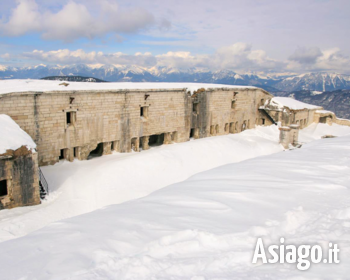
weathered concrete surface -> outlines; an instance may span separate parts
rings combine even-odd
[[[1,196],[0,199],[0,209],[40,204],[39,174],[38,173],[38,153],[30,151],[25,147],[23,146],[14,151],[9,149],[5,154],[0,155],[0,181],[6,180],[7,190],[7,195]]]

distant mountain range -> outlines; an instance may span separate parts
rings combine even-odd
[[[304,90],[303,91],[281,92],[275,93],[275,95],[289,97],[291,97],[297,100],[307,103],[322,106],[326,110],[335,112],[337,116],[341,118],[350,119],[350,90],[343,89],[343,90],[328,91],[324,92]]]
[[[38,79],[51,76],[70,76],[93,77],[100,80],[119,82],[190,82],[213,83],[236,85],[253,85],[263,88],[268,91],[273,92],[286,91],[286,92],[306,90],[317,91],[329,91],[341,89],[350,89],[350,76],[341,74],[329,73],[309,73],[300,75],[284,74],[268,74],[264,75],[252,73],[239,74],[231,70],[212,71],[205,69],[195,68],[184,70],[174,68],[160,67],[154,67],[148,69],[136,66],[131,67],[110,65],[93,65],[80,64],[69,66],[52,66],[40,65],[33,67],[25,67],[21,68],[0,66],[0,79],[24,79],[29,78],[34,79]]]
[[[78,82],[92,82],[97,83],[106,82],[106,81],[99,79],[91,77],[73,76],[51,76],[42,78],[40,79],[44,80],[54,80],[61,81]]]

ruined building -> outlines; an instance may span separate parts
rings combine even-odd
[[[97,156],[110,154],[114,151],[125,152],[146,150],[155,145],[185,142],[194,139],[240,132],[258,125],[270,125],[282,121],[281,134],[281,143],[287,148],[289,144],[297,143],[297,132],[299,128],[324,119],[323,113],[316,113],[323,108],[305,108],[294,111],[272,101],[273,96],[264,90],[256,87],[201,84],[159,83],[79,83],[61,84],[56,81],[7,80],[1,81],[0,96],[0,114],[7,114],[26,132],[30,135],[36,144],[39,165],[50,165],[64,159],[71,161],[75,159],[84,160]],[[0,166],[1,173],[4,167]]]
[[[9,116],[0,114],[0,128],[1,132],[0,147],[0,209],[39,204],[40,200],[39,176],[38,163],[38,155],[35,149],[35,144],[27,133],[22,130]]]

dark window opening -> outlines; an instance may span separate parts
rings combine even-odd
[[[265,123],[265,119],[263,117],[262,119],[262,125],[266,124]]]
[[[66,124],[69,125],[74,125],[76,117],[75,116],[76,112],[66,112]]]
[[[144,107],[141,107],[140,110],[140,116],[143,117],[144,115],[144,109],[143,111]]]
[[[149,138],[149,146],[152,147],[159,146],[163,144],[164,142],[164,133],[163,133],[159,135],[151,135]]]
[[[140,107],[140,116],[146,118],[148,117],[148,106],[143,106],[145,107]]]
[[[4,196],[8,195],[7,182],[7,180],[1,180],[0,183],[0,197],[3,196]]]
[[[190,130],[190,138],[193,138],[194,137],[195,129],[194,128]]]
[[[87,159],[90,160],[90,159],[102,156],[103,152],[103,143],[99,143],[96,148],[97,149],[95,149],[92,151],[90,153]]]
[[[78,154],[78,147],[75,147],[74,150],[74,158],[77,158]]]
[[[71,112],[66,112],[66,120],[67,124],[71,124]]]
[[[65,158],[64,155],[64,149],[61,149],[60,152],[59,160],[63,160]]]

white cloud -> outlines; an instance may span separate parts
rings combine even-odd
[[[264,51],[260,50],[253,50],[250,45],[243,43],[237,43],[231,46],[218,49],[214,54],[206,54],[194,55],[189,52],[169,52],[155,56],[148,52],[144,53],[137,52],[133,55],[124,54],[119,52],[115,53],[91,52],[86,52],[80,49],[73,51],[66,49],[45,52],[41,50],[36,50],[32,52],[22,54],[22,58],[27,59],[35,60],[43,62],[67,64],[81,63],[96,64],[109,64],[136,65],[146,67],[160,66],[173,67],[182,69],[186,69],[194,67],[203,67],[211,69],[234,69],[235,71],[275,70],[280,69],[283,64],[268,57]]]
[[[266,53],[262,50],[253,50],[251,45],[244,43],[237,43],[230,46],[220,48],[213,54],[193,55],[189,52],[169,52],[165,54],[157,56],[158,64],[166,66],[181,68],[200,67],[206,67],[214,70],[221,69],[232,69],[236,71],[262,71],[264,70],[269,71],[274,69],[276,71],[280,70],[285,64],[283,63],[268,57]]]
[[[38,6],[34,0],[17,0],[18,5],[12,12],[12,14],[8,21],[5,24],[3,18],[0,27],[3,32],[7,35],[20,36],[24,34],[29,31],[38,31],[41,29],[40,20],[40,14],[38,10]]]
[[[290,62],[286,68],[295,71],[303,72],[310,71],[334,71],[344,73],[350,73],[350,58],[342,53],[339,48],[333,48],[321,51],[319,48],[308,48],[310,49],[301,48],[297,49],[289,58]]]
[[[303,48],[299,47],[289,58],[289,60],[298,62],[301,64],[314,64],[318,58],[322,56],[322,54],[321,50],[317,47],[307,48]]]
[[[115,64],[131,66],[132,65],[137,65],[146,67],[156,65],[156,58],[149,53],[137,53],[134,55],[129,55],[119,52],[108,54],[101,52],[86,52],[81,49],[73,51],[66,49],[61,49],[61,50],[45,52],[41,50],[35,50],[29,53],[23,53],[21,57],[25,59],[29,59],[34,60],[51,63],[68,64],[77,64],[81,63],[92,64]]]
[[[34,50],[14,57],[7,53],[3,58],[8,60],[14,58],[39,62],[66,64],[75,64],[79,63],[94,64],[115,64],[129,66],[135,65],[147,68],[158,66],[183,69],[188,69],[194,67],[206,68],[212,70],[230,69],[239,72],[255,71],[256,72],[290,72],[290,71],[302,73],[310,71],[334,71],[344,73],[350,73],[350,58],[342,54],[338,48],[329,49],[324,51],[316,49],[301,51],[300,48],[295,51],[288,61],[279,61],[268,56],[264,50],[254,50],[251,45],[244,43],[237,43],[230,46],[220,48],[212,54],[195,54],[185,51],[170,51],[166,53],[157,55],[153,55],[149,52],[142,53],[138,52],[132,55],[119,52],[114,53],[94,52],[86,52],[81,49],[73,51],[66,49],[51,51]]]
[[[115,3],[108,0],[100,0],[100,11],[90,11],[86,5],[72,1],[65,4],[61,9],[56,12],[52,12],[48,9],[41,11],[35,0],[17,0],[17,5],[6,21],[3,17],[0,24],[0,30],[4,35],[11,36],[20,36],[28,33],[37,32],[41,33],[43,39],[68,41],[72,41],[79,38],[91,38],[100,37],[109,33],[133,33],[149,27],[155,25],[156,21],[153,15],[143,8],[135,8],[127,10],[123,10]],[[165,26],[162,20],[160,27]]]

